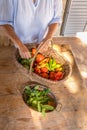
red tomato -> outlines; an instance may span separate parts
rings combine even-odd
[[[49,77],[51,80],[58,80],[62,79],[64,74],[62,73],[64,72],[57,72],[51,71]]]
[[[54,78],[55,76],[55,80],[59,80],[63,78],[63,72],[59,72],[55,73]]]
[[[44,73],[46,72],[39,74],[44,78],[48,78],[48,73]]]
[[[36,48],[32,48],[31,51],[31,55],[34,56],[36,52]]]
[[[45,58],[43,54],[39,53],[38,53],[35,60],[38,64],[40,62]]]
[[[50,72],[49,77],[51,80],[55,80],[54,79],[55,72],[51,71]]]
[[[40,74],[41,72],[40,68],[36,67],[35,66],[34,71],[36,74]]]
[[[44,68],[41,68],[41,72],[46,72],[47,74],[48,70],[46,67],[42,67]]]

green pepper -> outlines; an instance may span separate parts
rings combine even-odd
[[[38,107],[38,111],[41,112],[41,106],[40,102],[36,103],[38,104],[37,107]]]
[[[31,88],[28,86],[26,86],[24,92],[28,95],[32,94],[31,93]]]
[[[26,103],[34,109],[40,112],[42,112],[42,113],[45,117],[45,112],[47,111],[54,110],[54,107],[49,105],[48,106],[48,102],[52,100],[53,99],[49,96],[48,95],[49,91],[50,93],[50,89],[48,88],[41,90],[39,89],[39,85],[37,85],[33,88],[30,88],[30,86],[26,86],[25,91],[25,92],[27,95],[28,96],[27,99]]]
[[[42,107],[42,114],[44,117],[46,113],[44,112],[49,111],[55,110],[54,109],[54,107],[49,105],[41,105]]]
[[[46,114],[45,111],[46,111],[45,108],[42,108],[42,114],[44,118]]]
[[[46,111],[53,110],[54,110],[54,107],[50,105],[43,105],[43,109],[44,107]]]
[[[45,99],[44,97],[42,101],[41,99],[40,102],[41,104],[48,103],[49,100],[50,102],[50,98],[49,97],[45,97]]]
[[[32,62],[32,58],[28,59],[23,58],[19,57],[18,60],[23,66],[26,65],[30,66],[31,62]]]

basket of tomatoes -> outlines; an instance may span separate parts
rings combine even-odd
[[[48,42],[42,43],[37,47],[39,48],[34,49],[36,48],[32,48],[31,53],[31,54],[33,58],[31,62],[29,72],[31,79],[37,81],[41,83],[51,83],[52,85],[52,83],[56,84],[54,83],[60,83],[58,82],[63,81],[69,77],[71,73],[71,69],[72,71],[70,63],[61,55],[53,49],[53,41],[51,40],[46,41]]]
[[[32,47],[30,48],[31,54],[31,58],[29,59],[22,59],[17,53],[17,58],[20,64],[19,63],[19,67],[21,63],[21,69],[26,71],[29,76],[29,78],[33,81],[37,81],[38,83],[42,83],[46,85],[49,84],[53,84],[61,82],[65,80],[71,75],[72,69],[70,64],[58,51],[57,53],[53,46],[54,44],[52,40],[48,40],[47,42],[39,44],[38,47]]]

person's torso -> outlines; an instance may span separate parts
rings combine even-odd
[[[35,5],[32,0],[16,0],[15,4],[16,4],[15,8],[14,19],[14,28],[17,34],[22,41],[23,42],[25,43],[30,42],[40,42],[42,39],[47,29],[48,25],[52,19],[54,14],[54,4],[53,0],[36,0]]]

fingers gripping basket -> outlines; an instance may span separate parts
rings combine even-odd
[[[53,46],[54,44],[52,40],[49,40],[43,43],[40,43],[37,49],[37,52],[35,54],[31,63],[29,73],[31,80],[36,81],[38,81],[40,83],[47,84],[45,83],[52,84],[59,83],[64,81],[65,80],[70,76],[71,72],[72,68],[71,70],[71,66],[70,63],[61,55],[63,54],[59,52],[54,49]],[[36,57],[38,54],[39,53],[40,53],[44,55],[46,57],[51,57],[55,59],[57,63],[59,63],[63,65],[64,73],[63,79],[59,80],[52,80],[48,78],[44,78],[41,76],[37,74],[32,71],[33,65],[35,61]]]

